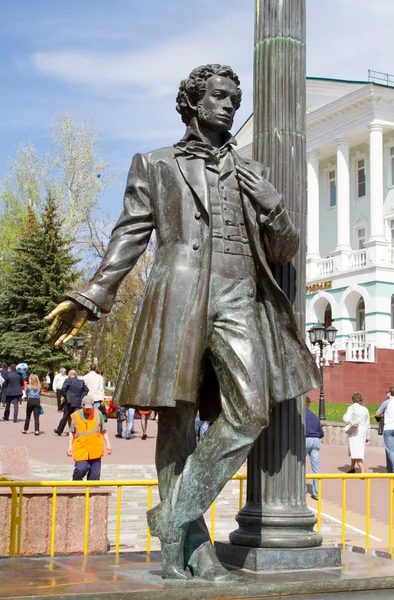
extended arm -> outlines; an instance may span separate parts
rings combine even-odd
[[[68,300],[60,304],[45,318],[53,321],[48,333],[48,338],[55,340],[55,345],[66,343],[79,332],[87,320],[94,320],[100,317],[101,312],[108,313],[111,309],[119,286],[124,277],[129,273],[145,250],[149,241],[153,227],[153,218],[150,199],[148,164],[146,157],[136,154],[129,172],[124,199],[124,207],[123,212],[114,229],[106,253],[100,266],[90,282],[84,289],[67,294]]]

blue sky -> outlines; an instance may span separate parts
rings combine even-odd
[[[120,182],[103,199],[103,208],[116,217],[121,209],[124,182],[133,154],[171,144],[181,137],[184,129],[174,106],[178,83],[194,67],[207,62],[230,63],[240,76],[244,98],[233,129],[238,128],[252,111],[254,0],[0,0],[0,181],[7,171],[7,161],[20,143],[31,140],[41,152],[50,147],[48,132],[53,117],[66,108],[78,119],[89,120],[101,133],[101,146]],[[392,48],[392,33],[394,21],[394,0],[307,0],[307,74],[313,76],[366,80],[368,68],[394,74],[394,54]]]

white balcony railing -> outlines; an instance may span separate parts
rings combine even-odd
[[[357,251],[352,252],[349,256],[349,269],[355,269],[360,268],[366,266],[367,262],[367,251],[366,249],[362,249]]]
[[[339,358],[338,351],[335,346],[336,345],[332,346],[326,342],[323,348],[323,362],[324,366],[328,366],[331,364],[339,364]],[[311,352],[315,359],[317,366],[320,366],[320,347],[316,345],[310,348]]]
[[[318,264],[318,277],[324,277],[333,273],[334,271],[334,259],[333,257],[329,257],[327,258],[321,259]]]
[[[375,344],[371,342],[366,342],[366,335],[365,331],[356,331],[349,335],[349,338],[346,343],[346,361],[359,362],[374,362],[375,358]]]
[[[359,250],[355,250],[348,253],[335,253],[319,259],[311,258],[307,260],[307,282],[344,272],[376,266],[394,266],[394,247],[389,246],[387,247],[370,247]]]

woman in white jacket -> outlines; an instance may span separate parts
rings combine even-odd
[[[362,406],[363,398],[362,394],[359,392],[355,392],[352,396],[352,403],[343,417],[343,421],[347,424],[349,424],[354,416],[357,422],[357,426],[348,437],[349,441],[349,455],[351,458],[351,466],[348,473],[355,473],[356,466],[358,466],[361,473],[365,473],[364,464],[365,445],[369,444],[370,436],[370,417],[368,409],[364,406]]]

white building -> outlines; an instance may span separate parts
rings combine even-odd
[[[360,82],[313,78],[307,78],[307,172],[308,194],[306,319],[308,328],[319,320],[328,325],[333,319],[338,330],[336,349],[346,351],[346,360],[373,362],[377,360],[376,348],[394,349],[394,84],[389,75],[378,79],[371,77],[371,81]],[[253,115],[236,135],[242,155],[251,156]]]

